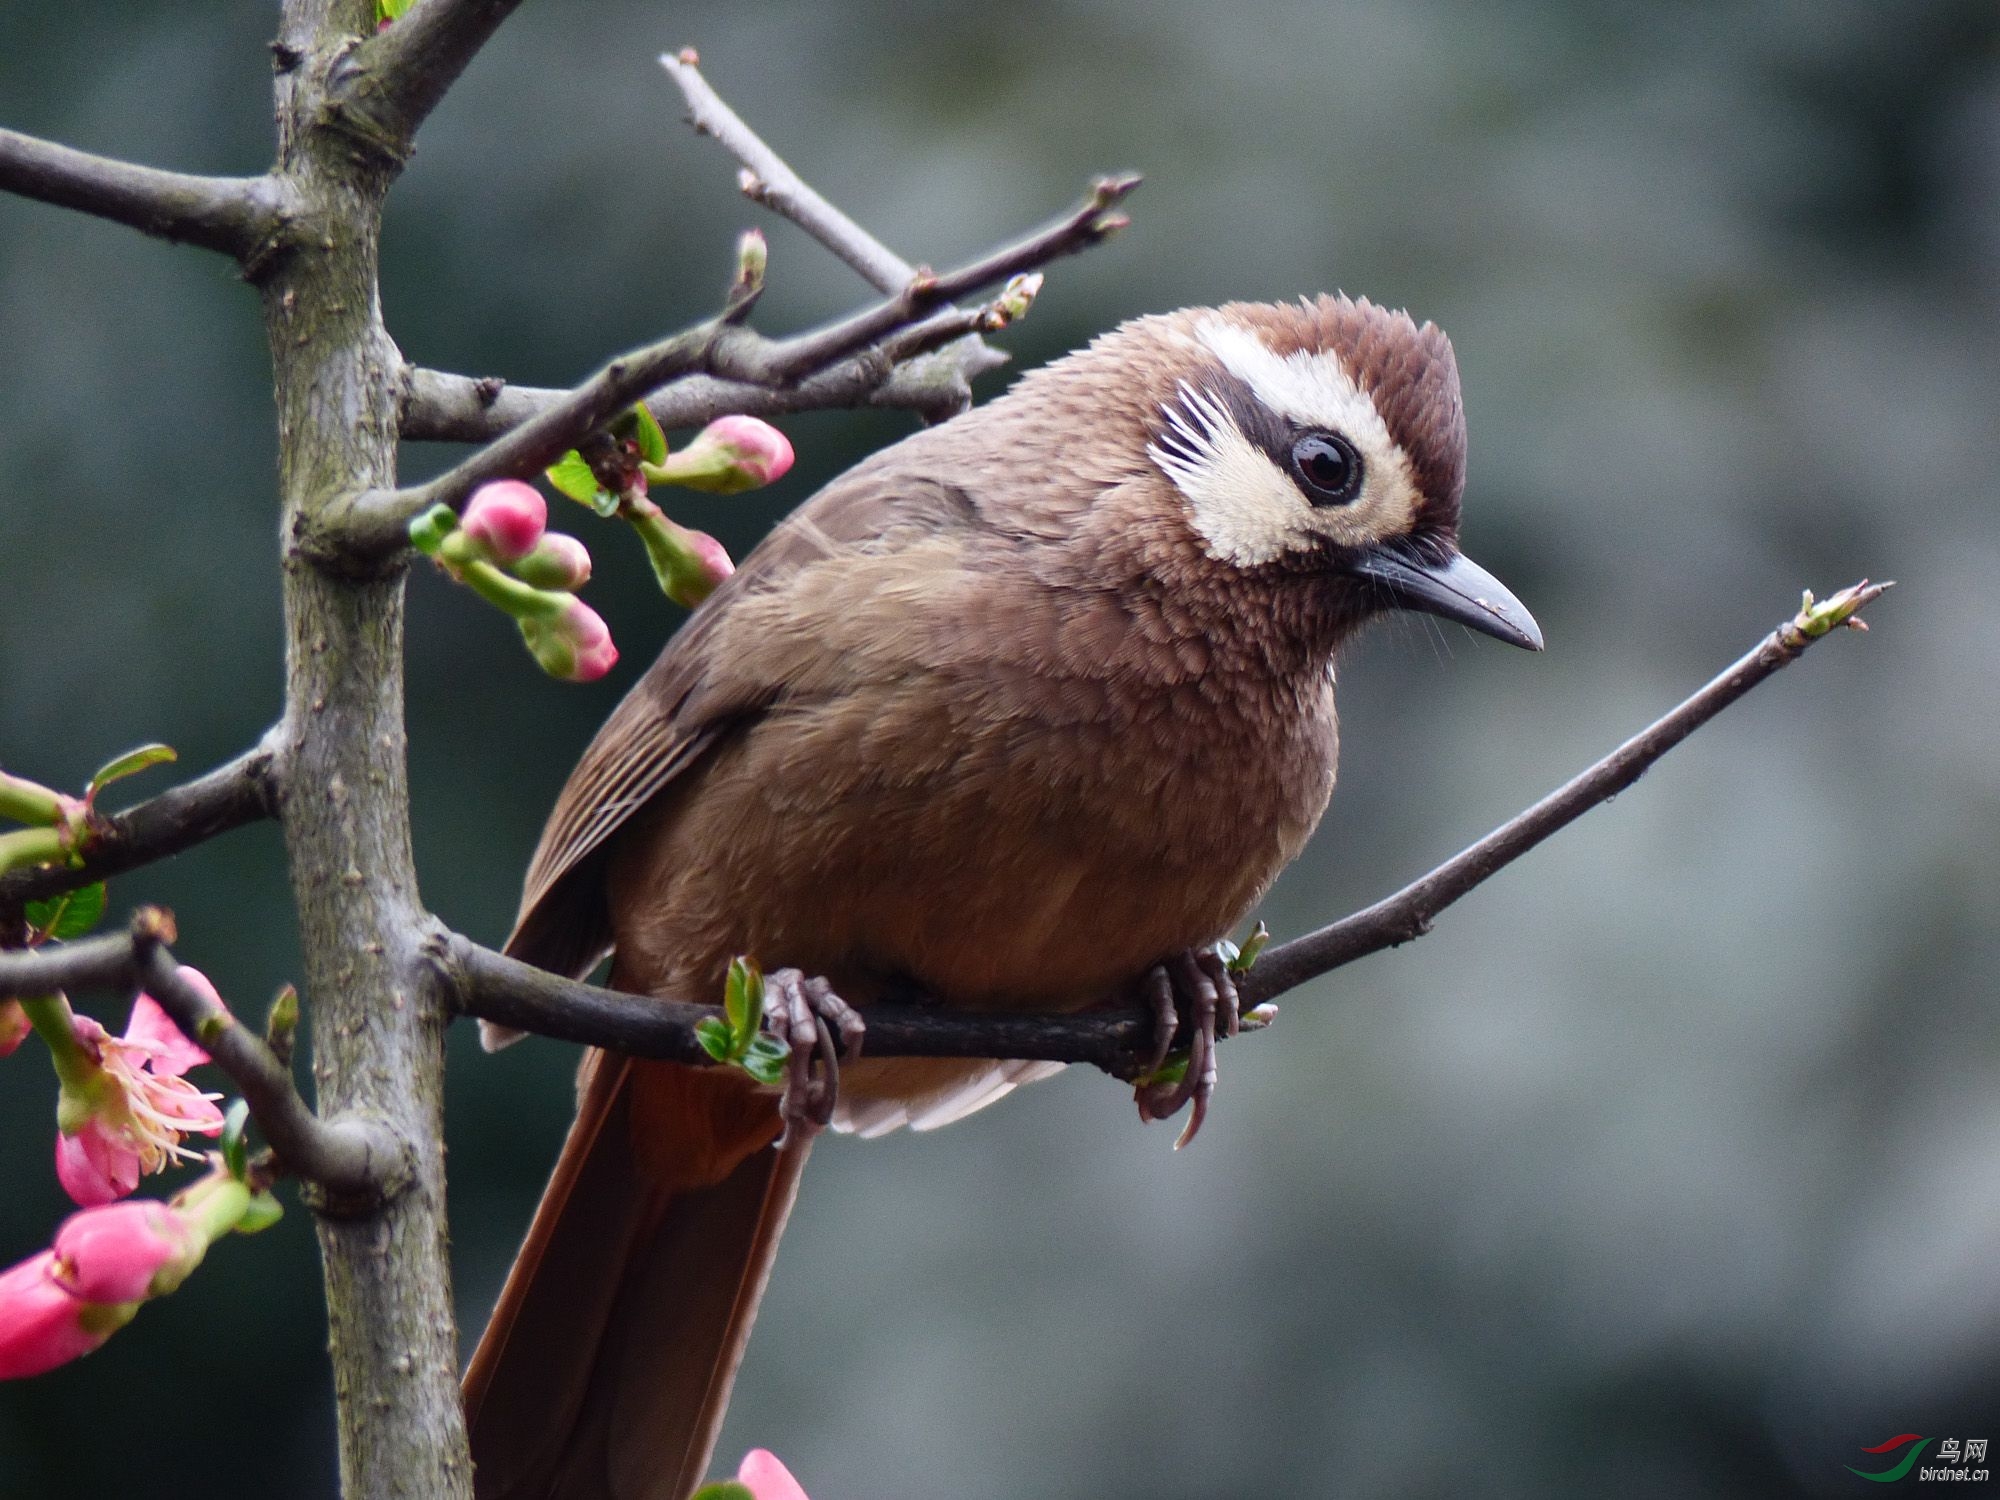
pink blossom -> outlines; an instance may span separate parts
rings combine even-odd
[[[115,1201],[133,1191],[141,1175],[162,1171],[176,1159],[199,1160],[198,1153],[180,1145],[184,1134],[218,1135],[224,1125],[217,1094],[203,1093],[180,1075],[206,1060],[208,1055],[182,1035],[149,994],[138,995],[124,1036],[112,1038],[99,1023],[84,1015],[73,1018],[74,1035],[96,1062],[96,1073],[85,1093],[65,1091],[59,1103],[56,1173],[73,1200],[86,1207]],[[210,982],[196,970],[182,966],[181,977],[220,1002]]]
[[[693,561],[693,569],[698,579],[691,597],[681,602],[691,605],[700,601],[734,573],[734,565],[725,547],[712,535],[686,528],[680,528],[683,542]]]
[[[772,1452],[760,1448],[751,1450],[745,1456],[736,1475],[737,1482],[750,1490],[754,1500],[808,1500],[806,1492],[782,1462]]]
[[[468,501],[461,519],[461,528],[466,536],[497,562],[511,564],[529,555],[542,537],[547,521],[547,504],[538,490],[521,480],[501,480],[481,486]]]
[[[0,1380],[40,1374],[98,1348],[124,1320],[116,1312],[82,1300],[67,1289],[58,1276],[58,1258],[53,1250],[43,1252],[0,1274]]]

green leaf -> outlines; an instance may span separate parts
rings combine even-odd
[[[743,1070],[759,1083],[769,1086],[777,1086],[783,1082],[790,1050],[785,1042],[771,1035],[760,1034],[752,1040],[739,1063]]]
[[[1143,1077],[1133,1080],[1136,1086],[1179,1084],[1184,1079],[1192,1058],[1188,1050],[1181,1049],[1171,1054],[1157,1070]]]
[[[764,994],[762,974],[755,961],[745,956],[739,956],[731,962],[725,989],[724,1007],[735,1041],[735,1053],[740,1056],[760,1030],[763,1016]]]
[[[620,498],[600,486],[588,502],[595,513],[604,518],[610,518],[617,514],[621,506]]]
[[[393,21],[398,19],[409,10],[416,0],[376,0],[376,11],[378,22]]]
[[[733,1480],[726,1480],[705,1485],[694,1493],[690,1500],[757,1500],[752,1491],[747,1487]]]
[[[705,1018],[697,1022],[695,1030],[697,1041],[710,1056],[720,1062],[730,1062],[733,1052],[733,1037],[729,1027],[725,1022],[714,1018]]]
[[[668,445],[662,428],[644,403],[638,403],[630,410],[634,428],[632,435],[637,443],[640,456],[645,463],[662,464],[668,455]]]
[[[105,786],[143,771],[157,764],[175,761],[178,753],[165,744],[153,743],[141,746],[115,758],[97,771],[88,784],[86,795],[92,798]]]
[[[1246,939],[1237,955],[1226,960],[1230,972],[1239,977],[1249,973],[1271,940],[1271,934],[1267,925],[1260,920]]]
[[[89,932],[102,918],[106,904],[106,888],[102,881],[49,899],[27,902],[25,915],[30,927],[41,934],[42,940],[68,941]]]
[[[227,1111],[220,1143],[223,1160],[232,1177],[242,1182],[247,1171],[247,1150],[245,1140],[245,1130],[249,1116],[248,1102],[239,1098],[232,1102]]]
[[[571,449],[557,463],[545,472],[549,482],[564,495],[585,504],[595,504],[595,497],[601,492],[595,475],[577,450]]]
[[[274,1225],[283,1217],[283,1208],[269,1191],[262,1191],[251,1196],[242,1216],[235,1227],[235,1232],[245,1234],[255,1234]]]

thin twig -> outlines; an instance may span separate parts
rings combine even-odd
[[[392,1134],[374,1121],[354,1119],[323,1121],[315,1116],[296,1089],[289,1070],[254,1033],[183,978],[168,945],[175,938],[171,915],[148,906],[135,913],[128,932],[22,951],[0,951],[0,998],[46,994],[58,991],[98,991],[128,996],[144,988],[188,1038],[200,1045],[240,1091],[284,1172],[313,1182],[344,1211],[394,1194],[409,1179],[408,1153]]]
[[[1711,718],[1801,655],[1811,642],[1841,623],[1865,629],[1857,614],[1890,586],[1863,583],[1804,610],[1661,720],[1464,852],[1390,898],[1335,924],[1267,951],[1239,984],[1245,1006],[1261,1004],[1360,957],[1420,936],[1442,910],[1568,823],[1635,783],[1655,762]],[[555,976],[452,935],[440,957],[453,971],[464,1012],[505,1026],[640,1056],[698,1064],[709,1060],[694,1036],[698,1021],[721,1014],[718,1008],[682,1000],[632,996]],[[1113,1000],[1114,1008],[1076,1014],[970,1014],[931,1004],[879,1004],[868,1007],[866,1049],[870,1056],[986,1057],[1090,1063],[1125,1077],[1141,1064],[1153,1039],[1151,1018],[1136,1005]]]
[[[204,775],[124,811],[95,820],[80,864],[17,870],[0,874],[0,911],[27,900],[45,899],[153,863],[244,825],[274,815],[277,794],[278,734],[274,730],[257,747]]]
[[[542,470],[629,406],[678,376],[702,373],[771,388],[792,387],[867,346],[889,363],[913,357],[975,329],[1002,326],[1008,316],[999,306],[952,308],[952,300],[1102,241],[1126,222],[1111,209],[1137,185],[1137,177],[1100,179],[1080,206],[1044,229],[943,276],[920,272],[903,291],[826,328],[785,340],[770,340],[734,323],[734,306],[684,332],[615,359],[577,388],[428,484],[394,491],[371,491],[356,497],[315,536],[300,537],[301,551],[335,562],[365,565],[405,545],[409,520],[440,503],[457,508],[480,484]]]
[[[328,85],[328,123],[372,146],[397,166],[407,159],[419,127],[520,0],[424,0],[339,61]]]
[[[281,179],[270,176],[243,178],[198,176],[162,170],[94,155],[11,130],[0,129],[0,190],[116,222],[164,240],[191,244],[229,256],[249,267],[264,262],[283,236],[292,196]]]
[[[699,71],[699,60],[691,47],[676,54],[664,54],[658,59],[684,97],[694,129],[717,140],[745,169],[738,183],[746,196],[795,223],[883,293],[898,291],[910,281],[917,269],[812,188],[718,96]]]

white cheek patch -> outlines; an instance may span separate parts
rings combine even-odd
[[[1292,481],[1265,452],[1247,439],[1217,401],[1183,382],[1179,402],[1162,406],[1168,425],[1160,441],[1149,446],[1149,455],[1186,498],[1190,521],[1210,556],[1242,567],[1252,567],[1272,561],[1310,540],[1309,521],[1311,509]]]
[[[1309,509],[1311,530],[1346,545],[1360,545],[1407,533],[1414,522],[1420,498],[1408,458],[1392,438],[1370,395],[1358,386],[1336,354],[1321,350],[1305,350],[1283,357],[1274,352],[1248,327],[1210,316],[1196,326],[1199,342],[1268,409],[1301,428],[1338,432],[1354,444],[1366,467],[1363,493],[1350,505]]]

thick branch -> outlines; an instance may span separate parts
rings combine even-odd
[[[397,164],[409,158],[416,131],[520,0],[423,0],[344,59],[329,82],[326,107],[330,123],[373,146]]]
[[[288,220],[291,194],[275,177],[233,178],[182,174],[97,156],[10,130],[0,129],[0,190],[123,224],[167,241],[187,243],[225,254],[252,269],[275,249]]]
[[[1100,180],[1078,208],[1041,231],[943,276],[920,272],[903,291],[847,319],[792,339],[772,341],[735,324],[736,307],[687,331],[615,359],[583,384],[435,480],[406,490],[364,492],[300,543],[307,554],[354,565],[387,556],[406,542],[410,519],[439,503],[457,507],[482,483],[542,470],[633,403],[676,377],[700,372],[776,389],[795,385],[863,348],[892,364],[1006,319],[998,307],[956,308],[952,300],[1099,242],[1126,222],[1110,209],[1137,185],[1137,177]]]
[[[1813,641],[1842,623],[1865,629],[1856,615],[1889,586],[1864,583],[1800,612],[1671,713],[1461,854],[1386,900],[1318,931],[1267,951],[1239,984],[1245,1007],[1261,1004],[1361,957],[1424,934],[1438,913],[1561,828],[1636,782],[1657,760],[1729,705],[1799,657]],[[700,1064],[710,1061],[694,1036],[698,1021],[722,1014],[718,1008],[681,1000],[634,996],[562,979],[452,935],[439,956],[452,973],[464,1012],[505,1026],[645,1057]],[[1153,1036],[1150,1015],[1112,997],[1104,1010],[1069,1015],[969,1014],[931,1005],[870,1005],[865,1046],[868,1055],[1017,1058],[1091,1063],[1124,1077],[1141,1065]]]
[[[157,1001],[182,1032],[209,1052],[211,1059],[237,1086],[285,1172],[311,1181],[344,1201],[374,1202],[400,1189],[409,1176],[408,1154],[391,1133],[377,1123],[355,1119],[326,1122],[317,1118],[297,1091],[289,1070],[263,1041],[181,976],[167,944],[173,937],[172,917],[157,908],[140,908],[126,933],[20,951],[0,951],[0,999],[73,991],[99,991],[128,996],[143,988]]]
[[[246,824],[274,815],[279,762],[275,731],[254,749],[194,780],[160,794],[125,811],[99,819],[80,865],[18,870],[0,874],[0,911],[25,901],[46,898],[156,862]]]

